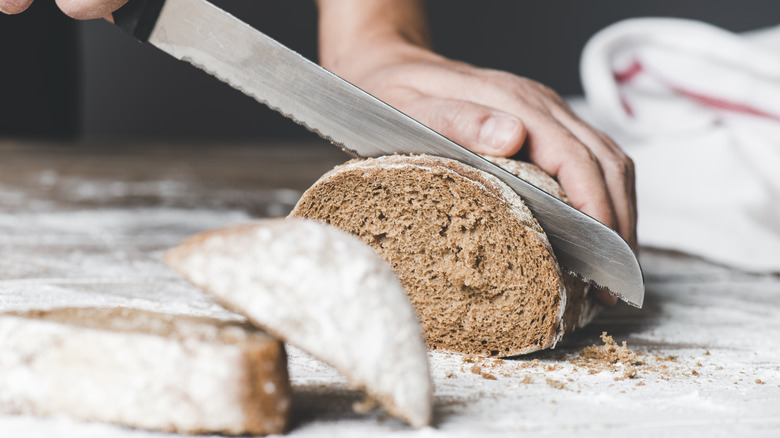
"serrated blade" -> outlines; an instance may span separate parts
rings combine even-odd
[[[457,160],[497,176],[522,197],[548,235],[556,256],[563,267],[603,287],[632,305],[642,307],[644,293],[643,275],[636,257],[629,245],[613,230],[442,136],[303,57],[204,0],[167,0],[148,39],[150,43],[178,59],[189,62],[322,136],[336,145],[365,157],[393,154],[429,154]]]

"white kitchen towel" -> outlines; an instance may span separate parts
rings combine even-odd
[[[780,272],[780,27],[743,34],[735,34],[704,23],[680,19],[642,18],[620,22],[596,34],[586,45],[581,61],[581,73],[590,120],[617,141],[635,161],[639,217],[638,232],[641,245],[671,249],[693,254],[751,272]]]

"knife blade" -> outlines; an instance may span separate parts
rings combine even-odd
[[[392,154],[428,154],[457,160],[494,175],[508,185],[521,196],[547,234],[559,263],[566,269],[599,286],[634,306],[641,307],[644,299],[644,284],[642,270],[632,249],[619,234],[592,218],[439,134],[274,40],[205,0],[132,0],[113,14],[115,23],[140,40],[148,42],[177,59],[188,62],[300,124],[336,145],[359,156],[368,157]]]

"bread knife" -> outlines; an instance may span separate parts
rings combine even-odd
[[[556,256],[562,267],[599,286],[634,306],[641,307],[644,299],[644,282],[641,267],[632,249],[618,233],[603,224],[448,139],[300,55],[205,0],[132,0],[114,13],[115,23],[140,41],[149,43],[176,58],[190,63],[284,115],[347,151],[362,157],[396,154],[428,154],[457,160],[492,174],[508,185],[521,196],[547,234]]]

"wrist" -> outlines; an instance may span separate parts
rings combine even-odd
[[[420,0],[316,0],[320,10],[319,21],[319,61],[322,66],[338,74],[347,73],[357,69],[359,64],[375,66],[382,63],[384,59],[393,57],[407,51],[429,49],[430,45],[429,33],[423,5]]]

